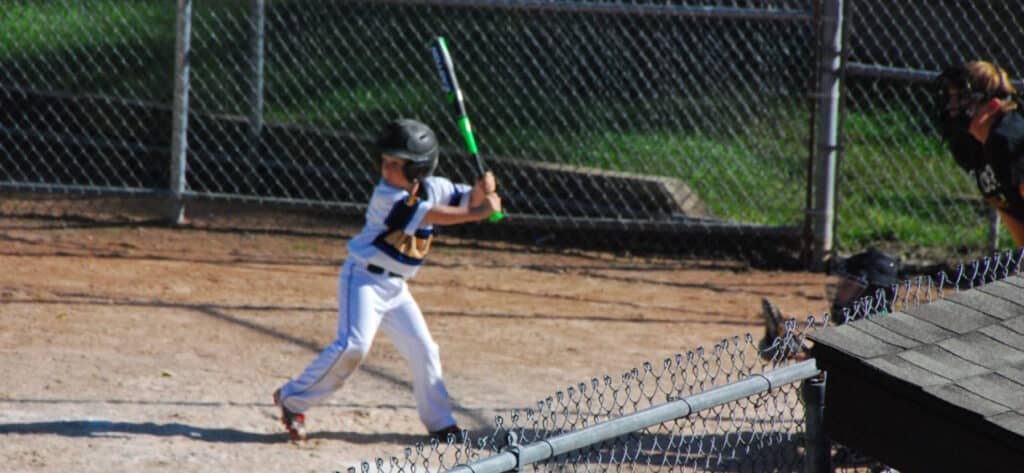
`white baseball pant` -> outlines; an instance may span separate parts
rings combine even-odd
[[[405,280],[385,274],[370,273],[363,264],[348,259],[340,271],[338,290],[339,312],[337,338],[307,367],[302,375],[286,384],[281,390],[281,401],[286,408],[297,413],[303,413],[342,387],[368,354],[378,328],[382,328],[405,359],[412,373],[414,394],[420,419],[430,432],[456,424],[443,380],[438,346],[433,340],[419,307],[409,291]]]

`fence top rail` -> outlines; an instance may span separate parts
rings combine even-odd
[[[810,359],[768,372],[750,376],[741,380],[624,416],[526,445],[520,446],[513,445],[504,452],[466,464],[457,465],[445,473],[502,473],[624,435],[721,405],[771,390],[778,387],[811,378],[820,374],[814,359]]]
[[[772,8],[752,8],[713,6],[632,4],[611,4],[592,2],[555,3],[539,0],[372,0],[374,5],[385,4],[422,6],[434,6],[452,8],[499,9],[506,10],[623,15],[667,16],[728,19],[777,21],[812,21],[814,16],[812,11]]]

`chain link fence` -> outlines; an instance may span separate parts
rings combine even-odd
[[[699,349],[625,371],[621,375],[595,378],[560,391],[528,408],[495,418],[494,430],[475,437],[468,433],[463,442],[433,442],[406,448],[400,456],[364,462],[360,468],[363,473],[391,473],[415,470],[429,472],[449,470],[506,451],[511,447],[540,443],[558,436],[629,416],[638,412],[769,371],[774,366],[758,356],[758,342],[748,335],[724,340],[709,350]],[[737,399],[687,417],[680,418],[526,466],[534,471],[614,471],[618,470],[741,471],[801,471],[804,415],[798,385],[788,384],[754,397]],[[790,362],[781,357],[776,368]]]
[[[659,250],[702,255],[728,253],[791,254],[809,245],[809,223],[822,211],[811,202],[815,162],[822,149],[816,138],[823,2],[813,0],[619,1],[357,0],[90,1],[9,0],[0,7],[0,190],[214,199],[330,208],[359,215],[377,178],[368,145],[384,120],[413,115],[432,125],[442,137],[444,156],[438,173],[469,182],[475,174],[440,90],[427,45],[438,34],[449,40],[483,155],[499,176],[509,221],[500,225],[469,227],[471,231],[523,236],[569,246]],[[950,262],[1012,244],[1005,232],[994,240],[991,211],[982,203],[971,179],[955,166],[929,119],[934,105],[927,82],[943,65],[975,58],[992,59],[1016,76],[1024,66],[1013,47],[1021,38],[1022,11],[1010,2],[843,0],[843,108],[836,197],[835,250],[850,254],[872,244],[909,257]],[[176,41],[182,39],[189,59],[176,65]]]
[[[90,191],[100,193],[141,193],[168,188],[170,112],[172,99],[175,7],[167,2],[73,1],[48,2],[13,0],[0,5],[0,150],[4,159],[0,171],[0,181],[6,189],[66,192]]]
[[[442,138],[443,158],[437,173],[468,182],[475,174],[444,100],[427,46],[439,34],[448,38],[483,155],[498,176],[510,221],[494,232],[567,230],[562,244],[628,247],[633,240],[662,241],[664,250],[691,252],[739,251],[760,236],[779,251],[795,251],[804,214],[810,114],[806,91],[812,82],[815,32],[812,4],[808,1],[628,2],[578,2],[249,0],[176,3],[189,7],[186,113],[175,109],[175,43],[180,27],[175,6],[164,2],[102,0],[91,2],[17,0],[5,2],[0,45],[0,98],[3,102],[1,145],[9,161],[0,172],[3,189],[166,196],[179,185],[185,199],[223,199],[320,206],[360,213],[377,178],[368,146],[382,123],[398,116],[414,116],[432,125]],[[174,182],[172,154],[180,154],[185,170],[181,184]]]
[[[374,473],[472,471],[475,464],[491,472],[491,465],[474,463],[526,445],[551,444],[553,438],[633,416],[651,409],[753,378],[770,377],[784,368],[796,368],[808,346],[807,335],[819,329],[866,318],[885,317],[889,312],[906,310],[1021,273],[1024,250],[1001,252],[937,273],[906,280],[885,291],[863,297],[842,313],[787,319],[778,338],[757,340],[750,334],[723,340],[709,350],[699,349],[663,359],[660,363],[648,362],[615,376],[607,376],[570,386],[528,408],[496,417],[493,431],[455,441],[418,444],[391,458],[378,458],[346,469],[350,473]],[[751,395],[722,396],[720,403],[706,410],[690,409],[688,415],[522,466],[533,471],[575,471],[592,473],[614,471],[757,472],[768,471],[819,471],[806,468],[813,439],[808,431],[807,406],[815,391],[794,383],[770,385],[767,390]],[[885,465],[846,446],[834,444],[826,450],[831,470],[838,472],[890,472]]]

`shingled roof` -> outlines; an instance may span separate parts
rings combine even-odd
[[[1021,471],[1024,467],[1024,277],[1012,276],[907,309],[818,330],[808,335],[815,343],[811,353],[827,376],[825,426],[830,438],[903,471]]]

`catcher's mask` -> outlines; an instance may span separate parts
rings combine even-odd
[[[849,307],[856,301],[863,297],[884,297],[884,307],[876,306],[874,307],[891,311],[894,302],[895,292],[894,287],[898,282],[899,260],[888,254],[872,248],[852,256],[839,265],[836,272],[843,277],[835,289],[832,301],[832,313],[839,323],[844,322],[840,318],[844,308]],[[883,302],[876,300],[876,304]]]
[[[403,173],[410,182],[421,179],[432,174],[438,163],[439,150],[437,138],[432,130],[426,125],[416,120],[410,119],[398,119],[386,124],[376,139],[374,153],[377,159],[378,169],[380,165],[381,156],[385,154],[407,161],[403,168]]]
[[[992,90],[987,90],[984,81],[970,72],[966,63],[945,68],[934,80],[935,89],[934,118],[942,136],[948,140],[958,132],[966,133],[977,105],[995,98],[1006,99],[1011,95],[1003,81],[1004,71],[998,65],[992,64],[995,74],[998,78],[998,85]]]

